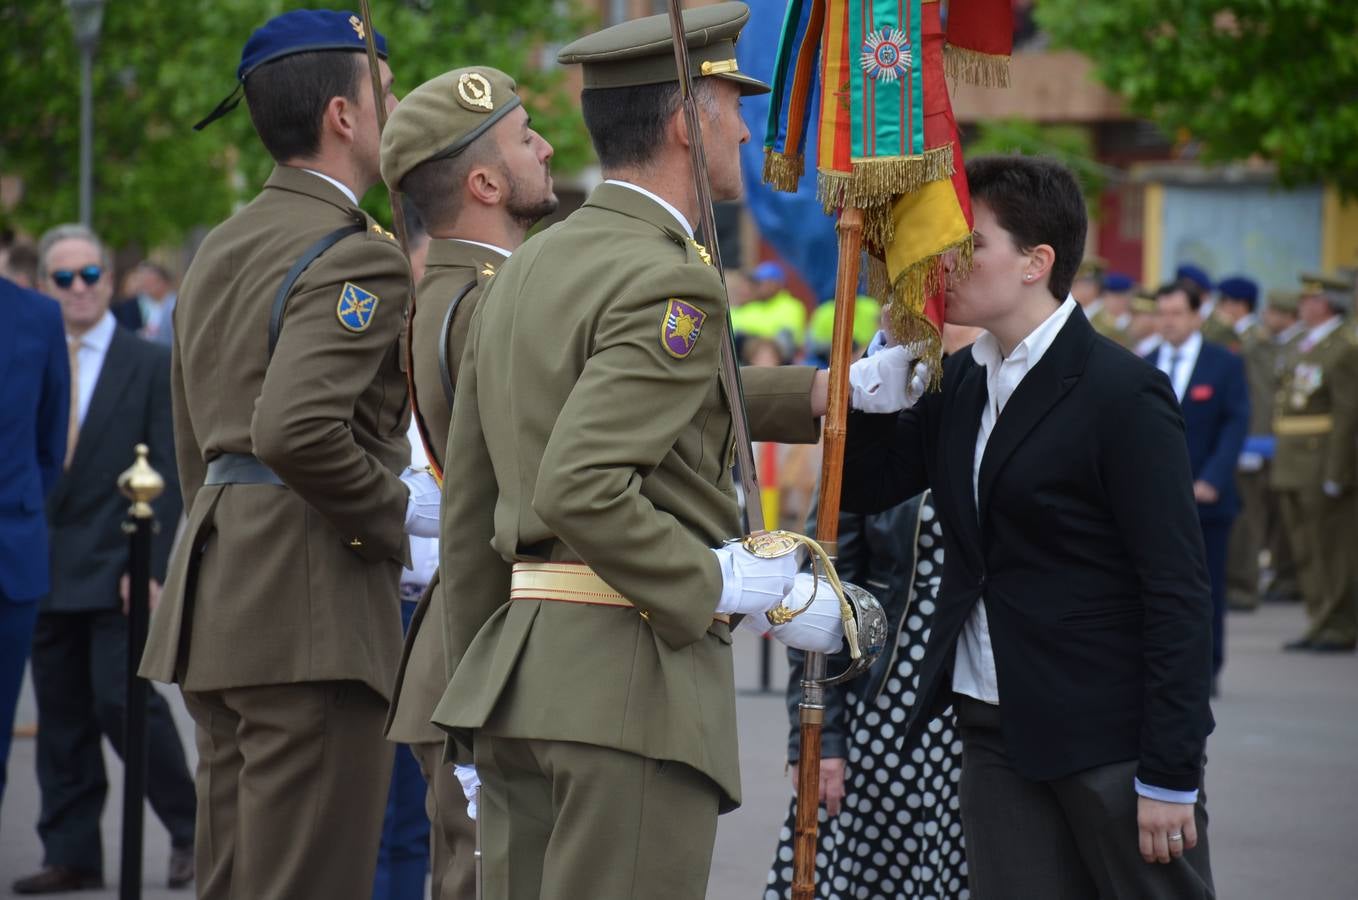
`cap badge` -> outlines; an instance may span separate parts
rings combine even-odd
[[[907,35],[901,29],[894,27],[887,27],[870,32],[866,37],[860,56],[860,66],[870,78],[888,83],[893,82],[902,77],[909,71],[912,64],[912,51]]]
[[[473,72],[461,75],[457,86],[458,100],[466,107],[473,110],[493,111],[494,105],[490,83],[484,76],[478,73]]]
[[[359,40],[367,40],[363,23],[356,15],[351,15],[348,20],[349,25],[353,28]]]

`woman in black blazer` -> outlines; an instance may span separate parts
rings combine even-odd
[[[1084,198],[1069,171],[1055,162],[1019,157],[973,159],[967,167],[975,218],[975,253],[966,278],[950,267],[947,321],[988,329],[971,351],[953,355],[944,366],[943,389],[898,414],[851,413],[844,476],[844,509],[875,513],[931,487],[946,537],[943,582],[918,694],[901,743],[907,745],[932,716],[953,703],[963,738],[962,808],[972,898],[1193,898],[1213,896],[1201,788],[1206,734],[1210,733],[1211,605],[1182,421],[1170,384],[1155,368],[1095,333],[1068,293],[1085,244]]]

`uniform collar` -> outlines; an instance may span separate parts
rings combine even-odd
[[[356,207],[358,204],[358,200],[354,193],[348,186],[336,179],[322,172],[316,170],[304,168],[303,170],[312,174],[328,182],[338,188]]]
[[[265,187],[289,191],[327,202],[347,212],[357,210],[358,206],[353,197],[353,193],[334,180],[297,167],[277,165],[266,182]]]
[[[487,262],[498,264],[502,261],[500,257],[510,255],[494,246],[465,240],[434,238],[430,242],[426,262],[426,266],[459,267],[477,269]]]
[[[1307,334],[1307,340],[1310,342],[1311,346],[1315,346],[1335,332],[1343,324],[1343,316],[1335,315],[1320,325],[1310,330]]]
[[[675,224],[679,225],[685,237],[694,239],[694,229],[683,214],[670,203],[658,195],[633,183],[617,179],[608,179],[591,194],[588,205],[606,206],[653,223],[662,228],[672,228]],[[639,203],[628,194],[640,195],[651,201],[656,206],[643,202]]]

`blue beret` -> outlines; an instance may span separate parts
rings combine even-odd
[[[1222,280],[1216,287],[1221,296],[1244,301],[1254,304],[1258,301],[1259,289],[1257,283],[1250,279],[1242,276],[1233,276]]]
[[[752,272],[752,276],[756,281],[769,280],[785,280],[785,274],[782,266],[778,263],[774,261],[765,261],[757,266]]]
[[[1105,290],[1112,293],[1126,293],[1131,291],[1134,287],[1134,283],[1131,277],[1125,274],[1116,272],[1105,274],[1103,286]]]
[[[1175,280],[1188,280],[1194,282],[1205,292],[1213,290],[1213,284],[1206,271],[1196,265],[1188,264],[1183,264],[1176,269]]]
[[[358,15],[345,11],[303,9],[290,11],[276,16],[254,31],[243,48],[237,72],[238,86],[208,116],[194,126],[197,131],[229,112],[239,103],[241,87],[248,75],[262,65],[297,53],[332,50],[365,53],[364,25]],[[387,58],[387,39],[379,32],[374,33],[374,44],[379,58]]]

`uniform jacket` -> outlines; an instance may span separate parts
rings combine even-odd
[[[0,444],[0,601],[24,602],[37,600],[49,591],[48,538],[44,500],[61,476],[68,427],[70,378],[67,348],[60,309],[55,301],[0,277],[0,309],[4,310],[6,325],[0,329]]]
[[[457,736],[456,756],[466,753],[469,728],[501,736],[584,742],[693,766],[719,785],[727,809],[740,802],[730,629],[712,616],[722,588],[719,566],[710,549],[740,532],[732,475],[733,439],[729,405],[717,378],[726,307],[720,279],[670,214],[649,198],[623,186],[604,184],[569,218],[530,240],[500,269],[477,309],[461,366],[448,449],[441,556],[450,685],[433,718]],[[811,369],[752,371],[745,384],[754,439],[810,442],[819,434],[808,404]],[[529,600],[508,602],[512,560],[584,561],[639,610]]]
[[[1267,330],[1258,325],[1247,331],[1242,338],[1240,353],[1245,366],[1251,408],[1249,430],[1250,435],[1271,435],[1275,396],[1278,382],[1277,369],[1281,347]]]
[[[1199,515],[1205,521],[1231,520],[1240,510],[1240,500],[1236,484],[1236,466],[1248,429],[1250,418],[1250,400],[1244,365],[1241,358],[1219,344],[1203,341],[1181,405],[1193,479],[1208,482],[1218,491],[1217,503],[1199,505]],[[1145,358],[1153,364],[1158,357],[1157,351]]]
[[[1358,433],[1358,348],[1342,326],[1305,352],[1300,341],[1290,343],[1281,353],[1281,377],[1274,405],[1276,445],[1271,484],[1274,488],[1288,490],[1321,486],[1326,480],[1351,487],[1358,483],[1355,477],[1355,437]],[[1288,421],[1298,417],[1330,417],[1330,426],[1318,432],[1288,435]]]
[[[174,443],[170,396],[170,354],[167,348],[147,342],[124,329],[115,328],[81,428],[69,469],[63,473],[47,503],[51,542],[51,591],[40,609],[45,612],[71,612],[120,608],[118,581],[128,568],[129,540],[121,529],[130,502],[118,491],[117,478],[135,461],[135,445],[143,443],[149,447],[149,463],[165,480],[164,492],[152,503],[158,525],[152,541],[152,577],[163,583],[166,576],[166,565],[181,511],[181,497],[174,462]]]
[[[950,703],[955,643],[976,602],[985,602],[998,676],[1003,741],[1016,769],[1028,778],[1044,781],[1116,761],[1138,760],[1141,781],[1173,790],[1197,789],[1212,718],[1208,703],[1211,675],[1211,605],[1202,533],[1191,489],[1192,478],[1181,412],[1167,378],[1151,365],[1096,335],[1084,316],[1071,315],[1046,353],[1016,388],[989,437],[979,474],[979,504],[972,482],[980,415],[987,397],[986,372],[968,352],[954,355],[945,362],[943,389],[900,415],[850,414],[844,473],[844,508],[875,513],[931,487],[946,541],[942,585],[903,746]]]
[[[153,617],[142,675],[193,690],[342,679],[360,680],[388,697],[402,643],[397,581],[409,554],[403,530],[407,491],[397,475],[409,462],[407,394],[398,339],[408,293],[409,269],[399,246],[332,185],[302,170],[278,166],[256,199],[208,235],[183,281],[175,310],[173,388],[178,465],[189,511],[187,527],[172,562],[162,602]],[[354,221],[368,228],[339,242],[307,267],[291,291],[275,354],[268,356],[268,323],[274,295],[292,263],[325,234]],[[204,485],[206,462],[226,452],[254,454],[287,484]],[[353,299],[365,299],[371,318],[353,315]]]
[[[485,286],[505,257],[493,251],[460,241],[432,239],[426,260],[426,272],[416,291],[417,303],[413,326],[413,374],[419,409],[427,428],[433,457],[441,464],[445,458],[451,411],[446,399],[439,362],[439,342],[450,305],[469,284],[474,284],[459,304],[450,327],[444,351],[452,381],[456,386],[456,369],[463,352],[470,321]],[[447,684],[447,668],[443,645],[443,599],[437,572],[423,592],[406,634],[387,724],[387,736],[393,741],[413,743],[442,741],[446,735],[429,721]]]

